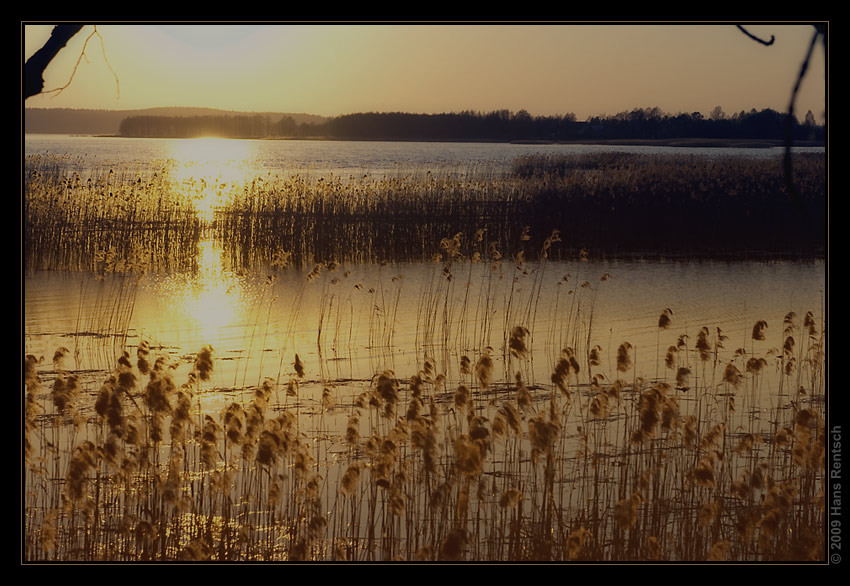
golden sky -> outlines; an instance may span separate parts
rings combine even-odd
[[[575,114],[578,119],[654,106],[669,114],[698,111],[707,115],[718,105],[727,113],[766,108],[784,112],[814,29],[809,25],[776,23],[747,26],[749,31],[764,38],[775,37],[773,46],[762,46],[741,33],[734,24],[511,24],[308,24],[284,25],[258,24],[105,24],[96,26],[103,40],[91,38],[71,85],[57,96],[37,96],[26,101],[26,107],[96,108],[120,110],[164,106],[193,106],[245,111],[299,112],[329,116],[351,113],[397,111],[427,113],[526,109],[531,115]],[[826,106],[825,54],[819,44],[795,107],[801,117],[810,109],[821,122]],[[66,84],[93,28],[90,24],[79,33],[45,72],[46,90]],[[24,60],[48,38],[52,25],[27,24],[22,27]]]

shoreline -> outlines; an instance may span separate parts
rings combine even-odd
[[[521,145],[630,146],[650,146],[684,148],[747,148],[760,149],[782,147],[786,146],[784,139],[696,138],[638,139],[604,139],[561,141],[535,140],[513,140],[509,141],[481,140],[422,139],[418,138],[400,139],[354,138],[342,138],[321,136],[313,137],[173,137],[163,136],[137,137],[115,134],[61,134],[57,136],[104,138],[194,139],[201,138],[225,138],[234,140],[301,141],[355,142],[389,142],[408,143],[412,142],[433,143],[512,144]],[[825,141],[793,141],[792,147],[825,147]],[[29,133],[34,136],[48,136],[52,133]]]

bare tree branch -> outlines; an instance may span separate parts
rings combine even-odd
[[[57,25],[51,33],[51,37],[43,47],[27,61],[25,72],[26,79],[25,98],[38,94],[58,94],[71,85],[80,63],[84,58],[88,61],[86,50],[89,41],[96,35],[99,39],[105,63],[115,79],[119,98],[120,96],[120,87],[118,77],[108,60],[103,38],[95,26],[84,42],[83,47],[66,85],[49,90],[44,90],[43,73],[50,62],[66,44],[69,39],[82,29],[82,25]]]
[[[822,33],[825,41],[825,27],[817,27],[812,37],[804,60],[799,71],[797,79],[793,88],[785,121],[785,142],[784,167],[786,183],[793,201],[798,208],[802,207],[800,195],[793,182],[792,154],[791,149],[794,123],[795,119],[794,115],[795,103],[797,95],[803,80],[807,72],[810,60],[816,44]]]
[[[785,150],[783,163],[786,185],[793,202],[798,209],[802,210],[802,201],[799,192],[794,184],[793,179],[792,152],[793,130],[795,121],[794,112],[795,103],[797,95],[808,68],[813,51],[818,39],[822,36],[825,44],[826,40],[826,24],[821,24],[814,25],[815,31],[812,37],[804,60],[794,85],[785,119]],[[772,45],[775,37],[771,35],[770,40],[766,41],[750,33],[741,24],[736,27],[750,38],[766,46]]]
[[[737,25],[737,28],[742,31],[745,35],[759,43],[764,45],[769,46],[773,44],[775,39],[773,35],[771,35],[770,40],[766,41],[754,35],[749,32],[741,25]]]
[[[58,25],[53,28],[50,37],[43,47],[37,51],[26,61],[24,73],[25,77],[24,94],[25,99],[42,92],[44,87],[43,73],[53,59],[66,45],[68,41],[82,29],[84,25]]]

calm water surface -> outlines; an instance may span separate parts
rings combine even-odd
[[[449,169],[462,171],[484,166],[504,170],[519,156],[530,154],[575,154],[612,151],[651,154],[691,154],[719,156],[775,157],[783,153],[783,148],[687,148],[640,146],[588,145],[546,145],[494,143],[335,141],[191,139],[153,139],[78,137],[63,135],[25,135],[25,155],[40,154],[66,155],[80,168],[108,168],[115,165],[145,166],[154,161],[172,160],[201,172],[241,170],[247,176],[261,172],[282,173],[312,171],[341,173],[364,171],[378,173],[397,171],[406,172],[421,166],[433,171]],[[802,147],[794,150],[802,152],[824,152],[822,147]]]

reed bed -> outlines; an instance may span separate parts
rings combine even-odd
[[[197,249],[204,227],[192,203],[193,190],[183,185],[178,189],[168,177],[168,166],[154,164],[140,168],[99,169],[92,171],[78,170],[79,163],[65,157],[35,155],[26,157],[24,173],[23,221],[24,269],[29,270],[63,270],[88,271],[98,274],[115,271],[139,273],[145,270],[191,270],[197,263]]]
[[[762,158],[602,153],[592,155],[523,157],[514,164],[514,173],[535,185],[535,198],[541,209],[551,210],[557,225],[570,226],[569,235],[597,254],[601,251],[614,255],[635,251],[701,257],[714,248],[719,254],[734,257],[769,253],[794,256],[793,251],[823,256],[826,224],[826,163],[824,154],[800,153],[794,156],[793,182],[800,199],[789,191],[780,158]],[[606,236],[610,234],[618,235],[613,244]],[[582,222],[570,221],[580,217]]]
[[[310,263],[331,260],[420,260],[428,256],[431,245],[444,235],[485,229],[505,254],[512,255],[524,229],[529,229],[537,250],[554,227],[561,231],[562,246],[552,254],[573,254],[584,248],[596,256],[757,257],[764,255],[796,257],[824,254],[826,185],[825,158],[821,155],[799,156],[795,161],[795,185],[803,195],[799,207],[787,192],[781,159],[731,158],[709,156],[605,154],[573,156],[529,156],[518,160],[510,173],[469,176],[436,176],[411,173],[392,177],[340,176],[311,181],[298,177],[282,182],[255,182],[222,210],[220,232],[243,258],[269,246],[291,251],[296,262]]]
[[[732,350],[722,332],[703,327],[694,339],[676,332],[674,312],[664,308],[657,319],[658,348],[637,348],[624,340],[607,360],[600,347],[566,346],[552,361],[549,380],[531,383],[525,376],[532,333],[519,324],[510,327],[501,346],[462,356],[449,377],[426,351],[416,372],[401,375],[379,367],[369,381],[332,380],[308,374],[323,368],[307,365],[292,348],[281,352],[281,375],[238,390],[214,386],[218,357],[211,346],[184,358],[158,354],[144,341],[120,355],[112,372],[100,378],[68,369],[68,351],[57,351],[49,367],[33,356],[24,357],[25,439],[24,560],[29,561],[419,561],[817,561],[824,557],[825,418],[824,325],[816,314],[785,315],[780,322],[756,321],[748,346]],[[658,374],[651,378],[637,368],[637,352],[658,353]]]
[[[336,175],[304,172],[284,176],[260,175],[240,185],[209,178],[175,179],[166,160],[146,168],[100,171],[83,176],[68,165],[44,155],[26,158],[24,205],[26,267],[33,270],[47,268],[95,269],[97,256],[108,252],[124,264],[141,263],[154,269],[192,269],[200,240],[211,238],[225,248],[235,264],[250,269],[285,251],[299,268],[326,262],[397,262],[426,260],[432,253],[433,245],[447,234],[472,234],[483,228],[505,255],[514,255],[524,230],[530,230],[532,247],[539,251],[552,229],[560,229],[562,245],[551,254],[571,257],[584,248],[597,257],[648,256],[803,257],[824,256],[826,200],[825,156],[799,154],[795,159],[795,184],[802,197],[799,208],[788,194],[780,158],[759,158],[599,153],[594,155],[522,158],[508,174],[484,167],[430,173],[415,169],[379,174]]]

